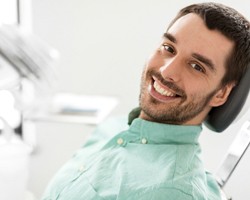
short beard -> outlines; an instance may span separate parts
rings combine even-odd
[[[217,89],[211,92],[205,96],[193,96],[188,104],[183,104],[187,98],[185,92],[173,83],[168,82],[162,78],[162,76],[158,73],[152,70],[148,70],[146,75],[144,71],[141,81],[141,91],[139,99],[141,110],[151,119],[149,120],[161,123],[176,124],[183,124],[188,121],[192,119],[202,112],[216,92],[219,90]],[[183,94],[178,98],[182,98],[180,102],[176,105],[172,106],[166,104],[166,109],[160,109],[162,110],[157,109],[157,105],[163,104],[150,96],[148,101],[144,100],[147,98],[147,81],[145,80],[151,79],[152,75],[156,76],[164,85],[166,85],[174,91]]]

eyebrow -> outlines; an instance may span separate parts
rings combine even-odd
[[[202,55],[197,53],[193,53],[192,56],[193,57],[203,63],[213,72],[217,71],[216,70],[214,66],[215,66],[211,59],[207,58],[206,57]],[[177,40],[172,34],[165,32],[163,35],[164,38],[169,40],[174,43],[177,43]]]
[[[193,53],[192,56],[193,57],[203,63],[207,66],[208,66],[209,69],[213,72],[217,71],[216,70],[214,66],[214,64],[211,59],[207,58],[206,57],[202,55],[197,53]]]
[[[172,35],[169,33],[165,32],[163,35],[164,38],[169,40],[174,43],[177,43],[177,39]]]

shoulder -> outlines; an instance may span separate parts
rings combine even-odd
[[[104,133],[108,136],[109,136],[113,137],[113,134],[115,134],[125,130],[128,129],[129,125],[128,127],[127,121],[128,121],[126,116],[119,116],[115,117],[112,117],[107,119],[98,125],[95,131],[96,132],[100,132]]]
[[[86,147],[97,143],[101,141],[106,141],[110,139],[119,133],[123,131],[128,129],[127,118],[128,117],[122,116],[118,116],[120,117],[115,117],[109,118],[104,121],[97,126],[94,130],[87,142],[87,143],[84,144],[84,147]]]

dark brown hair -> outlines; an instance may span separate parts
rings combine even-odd
[[[221,82],[222,86],[226,85],[228,83],[235,82],[237,83],[245,72],[250,63],[250,26],[249,21],[238,12],[234,9],[221,4],[215,3],[202,3],[198,4],[194,4],[181,9],[177,15],[174,19],[170,24],[169,29],[178,19],[187,14],[192,13],[196,14],[202,18],[206,25],[208,29],[213,30],[217,30],[232,41],[234,41],[234,46],[233,50],[230,55],[227,59],[226,64],[226,72]]]

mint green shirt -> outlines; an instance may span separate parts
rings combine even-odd
[[[126,130],[124,126],[119,127],[122,122],[104,124],[99,127],[90,139],[55,176],[50,183],[44,195],[43,200],[217,200],[221,199],[219,193],[219,188],[210,174],[205,172],[201,157],[201,151],[198,142],[198,138],[202,129],[201,126],[184,126],[163,124],[146,121],[138,118],[133,120],[132,124]],[[108,140],[104,138],[112,135],[116,135]]]

